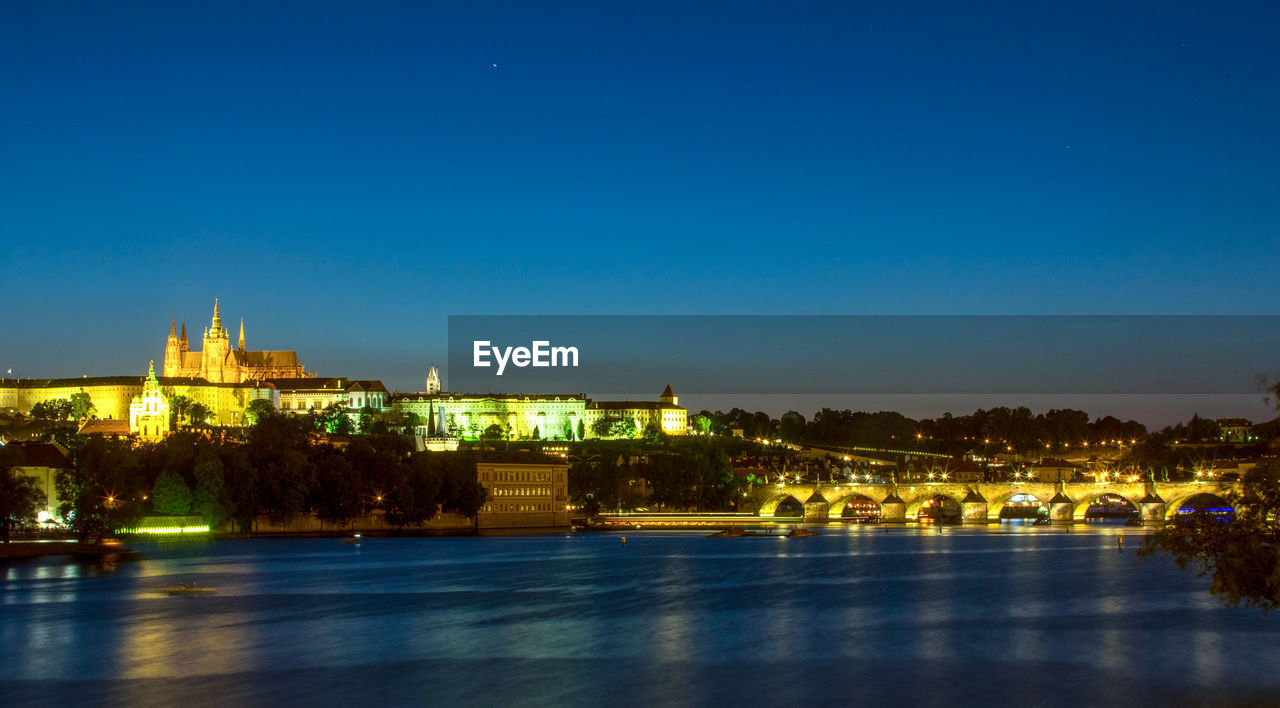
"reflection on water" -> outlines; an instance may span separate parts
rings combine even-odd
[[[804,539],[707,539],[691,533],[630,533],[626,549],[609,533],[441,539],[371,539],[356,548],[329,539],[245,540],[140,547],[142,558],[98,563],[53,558],[4,566],[0,621],[0,685],[7,703],[44,703],[53,692],[82,686],[104,703],[333,702],[368,704],[439,702],[478,703],[748,704],[833,700],[943,703],[1000,701],[999,695],[1050,704],[1215,700],[1230,681],[1235,700],[1270,703],[1280,685],[1280,619],[1247,609],[1224,609],[1207,595],[1205,582],[1162,562],[1136,564],[1134,551],[1116,552],[1113,527],[1079,527],[1072,532],[1003,524],[998,531],[955,529],[941,535],[923,530],[831,526],[823,536]],[[219,589],[212,597],[169,597],[162,588],[190,580]]]

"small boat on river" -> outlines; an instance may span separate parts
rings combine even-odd
[[[212,587],[202,587],[193,582],[189,584],[183,584],[165,589],[170,596],[185,595],[209,595],[217,593],[217,589]]]

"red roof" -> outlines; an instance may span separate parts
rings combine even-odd
[[[91,419],[84,422],[78,433],[81,435],[90,435],[95,434],[113,436],[126,436],[130,434],[129,421],[122,419]]]
[[[10,449],[19,449],[22,453],[22,461],[19,467],[35,467],[68,468],[72,465],[63,450],[57,444],[47,443],[29,442],[27,443],[12,443],[6,447]]]

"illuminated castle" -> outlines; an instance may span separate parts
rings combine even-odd
[[[295,351],[246,351],[243,318],[241,321],[237,348],[231,349],[228,331],[222,325],[218,303],[216,299],[211,325],[204,332],[201,351],[190,351],[184,320],[180,336],[176,329],[176,320],[171,320],[171,327],[166,346],[163,369],[165,377],[201,378],[212,383],[235,383],[285,378],[301,378],[315,375],[306,373]]]

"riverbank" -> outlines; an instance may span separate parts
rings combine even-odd
[[[16,541],[8,544],[0,544],[0,560],[21,559],[60,555],[95,556],[130,554],[137,552],[115,541],[105,541],[101,543],[93,544],[74,541]]]

